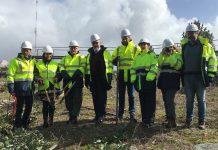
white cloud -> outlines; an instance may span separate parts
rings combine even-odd
[[[38,27],[37,46],[42,46],[46,44],[49,44],[53,46],[67,46],[70,40],[77,40],[81,46],[90,46],[89,36],[93,33],[98,33],[106,46],[117,46],[120,42],[120,31],[124,28],[129,28],[133,36],[133,40],[137,43],[141,37],[148,37],[153,44],[161,44],[164,38],[172,38],[175,42],[179,42],[182,32],[184,31],[187,24],[190,20],[183,18],[178,18],[169,11],[165,0],[153,0],[152,2],[149,0],[96,0],[64,0],[60,1],[56,0],[38,0]],[[0,11],[0,39],[1,43],[0,48],[0,59],[9,59],[17,55],[20,50],[20,45],[22,41],[27,40],[31,41],[34,46],[35,11],[35,1],[24,0],[21,2],[18,0],[7,1],[1,2]],[[206,23],[214,34],[215,37],[218,37],[218,17],[213,23]]]

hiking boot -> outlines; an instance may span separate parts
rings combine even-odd
[[[206,129],[205,124],[205,122],[203,121],[201,122],[200,122],[198,127],[199,127],[200,130],[205,130]]]
[[[134,113],[130,113],[130,122],[135,123],[137,122],[137,118],[136,120],[135,115]]]

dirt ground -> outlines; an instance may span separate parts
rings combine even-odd
[[[136,111],[138,123],[129,123],[128,105],[127,98],[126,101],[125,119],[117,125],[115,121],[116,88],[114,82],[114,87],[108,92],[107,109],[107,113],[106,118],[102,126],[97,126],[90,122],[94,117],[93,103],[92,102],[91,93],[84,87],[84,93],[83,102],[80,115],[78,119],[78,125],[70,125],[66,124],[68,117],[64,102],[56,105],[56,108],[54,120],[54,124],[52,127],[45,129],[42,128],[42,115],[41,110],[42,102],[35,100],[32,114],[31,116],[36,120],[30,125],[33,130],[37,129],[43,134],[45,138],[51,141],[55,141],[58,145],[58,149],[91,149],[90,146],[100,143],[120,148],[119,145],[125,144],[138,149],[192,149],[195,144],[204,143],[218,143],[218,87],[214,86],[207,89],[207,120],[206,125],[207,129],[204,131],[197,129],[198,122],[198,118],[194,117],[194,125],[190,130],[183,127],[185,116],[185,95],[180,92],[177,93],[175,103],[176,101],[176,110],[178,127],[174,129],[167,129],[161,125],[165,118],[165,114],[163,105],[162,96],[159,90],[157,90],[157,97],[156,118],[154,126],[148,129],[141,126],[140,122],[141,122],[140,108],[138,94],[135,92],[136,102]],[[9,93],[3,91],[0,95],[0,107],[11,111],[11,107],[2,106],[9,97]],[[195,113],[197,117],[197,107],[195,107]],[[196,100],[194,105],[197,106]]]

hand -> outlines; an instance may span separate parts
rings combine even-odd
[[[43,79],[40,78],[37,80],[38,84],[44,84],[44,83]]]
[[[78,78],[79,77],[84,74],[78,69],[77,69],[71,78],[72,82],[75,82]]]
[[[113,58],[112,64],[113,62],[113,65],[117,66],[117,64],[119,60],[120,56],[117,56],[114,60]]]

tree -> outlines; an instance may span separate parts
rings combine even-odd
[[[210,43],[215,48],[214,42],[213,44],[214,38],[213,33],[210,32],[207,28],[206,26],[205,28],[202,22],[201,24],[199,20],[194,20],[196,21],[191,22],[197,25],[199,29],[200,35],[201,36],[205,38],[208,38]],[[185,33],[183,32],[182,36],[183,38],[186,37]]]

